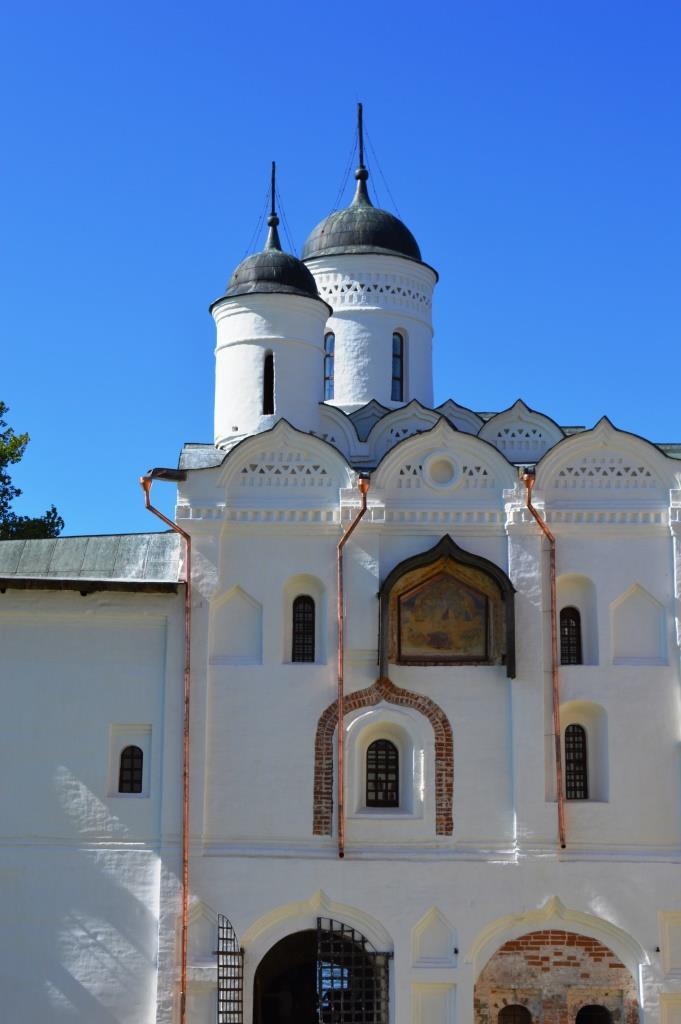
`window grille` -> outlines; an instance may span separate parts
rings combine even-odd
[[[332,333],[326,333],[324,340],[324,400],[329,400],[334,398],[334,373],[335,351],[335,335]]]
[[[263,404],[262,409],[263,415],[269,415],[274,414],[274,357],[272,352],[267,352],[264,359],[263,374]]]
[[[330,919],[317,918],[317,992],[318,1008],[317,1017],[319,1024],[388,1024],[388,964],[391,954],[377,952],[366,938],[352,927]]]
[[[497,1020],[499,1024],[532,1024],[532,1017],[530,1011],[525,1007],[519,1004],[506,1005],[499,1013]]]
[[[124,748],[120,756],[119,778],[118,793],[141,793],[143,788],[143,751],[137,746],[132,745]]]
[[[571,607],[566,607],[560,611],[560,640],[561,664],[566,665],[582,664],[581,619],[578,609]]]
[[[307,595],[302,595],[295,598],[292,610],[292,651],[291,658],[293,662],[315,662],[315,604],[313,598]]]
[[[216,950],[218,971],[217,980],[217,1024],[242,1024],[243,1018],[243,951],[240,947],[231,922],[221,913],[218,917],[218,945]]]
[[[391,401],[403,401],[403,381],[404,359],[404,340],[401,334],[397,333],[393,333],[392,338],[392,380]]]
[[[366,756],[366,807],[399,807],[399,757],[397,748],[393,743],[387,740],[376,740],[369,745]]]
[[[585,729],[581,725],[571,724],[565,730],[565,776],[566,798],[572,800],[588,800],[587,746]]]

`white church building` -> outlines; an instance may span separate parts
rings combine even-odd
[[[0,543],[0,652],[3,689],[0,990],[3,1022],[52,1024],[681,1024],[681,445],[656,444],[601,420],[591,428],[566,427],[520,401],[493,416],[450,401],[433,408],[433,299],[438,277],[404,223],[371,204],[361,146],[355,198],[312,230],[300,260],[281,251],[273,202],[266,248],[242,261],[211,310],[217,329],[214,443],[185,445],[177,469],[150,470],[142,484],[151,509],[160,486],[177,485],[176,517],[164,532]]]

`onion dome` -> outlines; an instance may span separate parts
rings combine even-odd
[[[313,275],[304,263],[292,255],[282,251],[278,231],[279,220],[275,208],[275,186],[274,182],[275,166],[273,162],[272,169],[272,188],[271,211],[267,221],[269,228],[267,240],[263,250],[247,257],[239,264],[229,280],[225,294],[213,303],[211,308],[225,299],[254,294],[292,294],[321,301]]]
[[[321,256],[362,253],[374,253],[400,256],[421,262],[421,252],[415,238],[406,226],[396,217],[384,210],[374,207],[369,197],[366,183],[370,173],[364,165],[362,119],[362,109],[358,104],[359,166],[355,172],[357,186],[353,200],[347,208],[330,214],[316,226],[305,242],[302,258],[306,260]]]

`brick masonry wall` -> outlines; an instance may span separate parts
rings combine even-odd
[[[478,978],[475,988],[475,1024],[497,1024],[500,1011],[507,1005],[520,1004],[530,1010],[532,1021],[544,1024],[574,1024],[579,1010],[586,1005],[601,1005],[610,1011],[614,1024],[638,1024],[639,1014],[635,982],[630,973],[612,951],[595,939],[571,932],[548,930],[529,933],[506,943],[492,956]]]
[[[447,717],[440,707],[427,697],[395,686],[388,678],[379,678],[372,686],[345,696],[344,711],[346,715],[362,708],[375,705],[382,701],[417,710],[429,720],[433,728],[435,749],[436,835],[451,835],[453,830],[453,786],[454,774],[452,729]],[[331,835],[333,826],[334,778],[333,738],[337,723],[338,705],[334,701],[321,715],[316,729],[313,810],[313,835]]]

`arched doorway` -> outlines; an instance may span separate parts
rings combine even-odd
[[[532,1017],[530,1011],[524,1006],[517,1004],[512,1004],[504,1007],[499,1013],[497,1020],[497,1024],[532,1024]]]
[[[612,1020],[612,1015],[607,1008],[601,1005],[591,1004],[582,1007],[577,1014],[576,1019],[576,1024],[611,1024]]]
[[[351,927],[330,919],[319,918],[316,930],[299,931],[283,938],[272,947],[262,959],[256,971],[254,985],[253,1024],[388,1024],[388,954],[377,952],[365,937]]]

